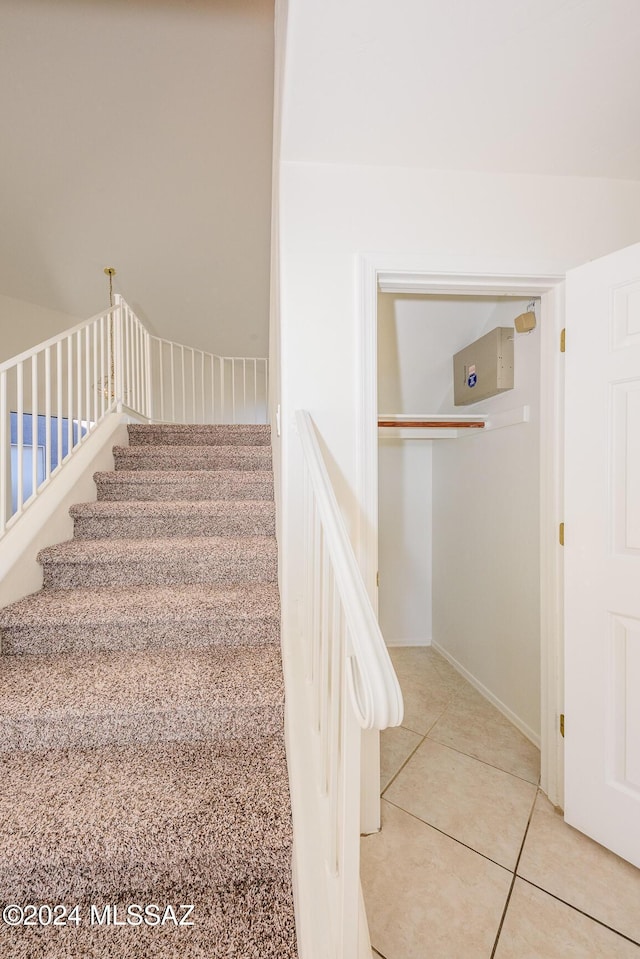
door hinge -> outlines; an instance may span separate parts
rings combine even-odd
[[[560,352],[563,353],[565,352],[566,344],[566,328],[563,328],[560,335]]]
[[[565,716],[563,712],[560,716],[559,724],[560,732],[561,735],[564,739],[565,733]]]
[[[559,542],[561,546],[564,546],[565,542],[565,533],[564,522],[563,522],[559,524]]]
[[[377,571],[376,574],[376,587],[379,587],[379,571]]]

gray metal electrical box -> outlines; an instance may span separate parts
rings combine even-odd
[[[472,404],[510,389],[514,387],[514,329],[510,327],[498,327],[457,353],[453,359],[454,391],[454,404],[458,406]]]

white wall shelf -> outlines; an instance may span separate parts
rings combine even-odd
[[[529,406],[523,406],[514,409],[493,414],[476,414],[472,416],[460,414],[378,414],[379,439],[453,439],[471,435],[521,423],[528,422],[530,413]]]

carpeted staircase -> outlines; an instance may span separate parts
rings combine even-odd
[[[99,501],[73,506],[75,539],[41,551],[45,588],[0,612],[0,909],[0,956],[4,959],[88,959],[95,956],[134,959],[294,959],[296,953],[291,881],[291,819],[283,734],[283,683],[280,657],[276,546],[269,428],[257,426],[129,426],[130,447],[114,448],[115,472],[95,474]]]

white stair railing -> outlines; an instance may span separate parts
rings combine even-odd
[[[359,569],[321,453],[312,419],[307,411],[297,411],[296,421],[303,452],[305,485],[304,526],[306,564],[303,643],[306,656],[306,681],[309,687],[307,724],[301,734],[313,759],[316,807],[312,826],[320,833],[325,889],[321,899],[328,904],[327,931],[329,946],[325,954],[340,959],[350,959],[366,953],[368,943],[363,943],[359,862],[361,775],[360,759],[362,731],[400,725],[403,714],[402,694]]]
[[[88,320],[0,364],[0,538],[12,526],[107,415],[116,412],[129,412],[149,422],[214,423],[267,423],[267,361],[263,359],[222,357],[152,336],[121,296],[115,295],[113,306]]]

